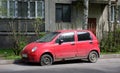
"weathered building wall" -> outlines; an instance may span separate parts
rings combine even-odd
[[[45,30],[48,31],[53,31],[58,30],[58,26],[59,24],[64,26],[60,27],[63,28],[61,27],[65,28],[69,28],[65,26],[67,25],[70,25],[72,23],[56,23],[55,18],[55,8],[56,10],[55,5],[57,3],[64,3],[71,4],[72,0],[45,0]]]
[[[104,31],[108,31],[108,17],[107,19],[108,15],[108,6],[104,6],[106,7],[103,7],[103,10],[101,15],[100,16],[99,20],[98,21],[98,25],[96,30],[97,32],[97,37],[100,39],[98,40],[102,39]]]
[[[13,30],[22,32],[26,32],[27,33],[29,37],[28,41],[31,42],[37,40],[35,39],[35,35],[34,31],[35,31],[34,27],[35,25],[34,24],[36,23],[33,23],[37,21],[33,19],[13,19],[15,20],[11,19],[0,19],[0,42],[1,40],[0,44],[0,48],[8,48],[13,47],[14,44],[12,43],[14,43],[13,38],[12,36],[11,38],[11,32],[12,34]],[[44,28],[44,23],[40,25],[41,29],[40,27],[39,31],[44,31],[45,29],[44,30],[45,26]],[[13,27],[10,27],[10,24],[13,24]],[[11,29],[14,28],[16,29]]]
[[[72,0],[50,0],[52,1],[48,0],[45,0],[45,6],[46,4],[45,9],[45,29],[49,31],[52,31],[60,29],[82,29],[83,19],[83,7],[84,9],[83,5],[83,2],[81,2],[74,4],[73,5]],[[102,29],[100,25],[105,22],[106,24],[104,28],[107,29],[107,14],[106,16],[107,12],[107,9],[104,7],[107,5],[100,3],[90,3],[89,6],[89,18],[96,18],[96,25],[97,23],[96,28],[96,33],[99,33],[101,30]],[[56,3],[71,4],[71,22],[56,22],[55,19],[55,8],[56,10],[55,5]]]

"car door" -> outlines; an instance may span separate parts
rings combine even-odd
[[[76,49],[75,40],[75,36],[74,32],[69,32],[67,33],[62,33],[56,41],[55,50],[55,54],[56,58],[66,58],[75,57],[76,53]],[[59,39],[60,40],[64,41],[61,43],[59,43]]]
[[[77,49],[77,56],[84,57],[86,57],[90,51],[91,48],[92,50],[93,46],[93,41],[91,35],[87,32],[77,32],[77,36],[78,40],[76,43]]]

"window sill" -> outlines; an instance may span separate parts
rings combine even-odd
[[[61,21],[61,22],[60,21],[56,21],[56,23],[71,23],[72,22],[65,22]]]
[[[38,19],[35,17],[29,17],[31,18],[27,17],[10,17],[12,18],[4,17],[0,17],[0,19]],[[39,19],[43,19],[45,18],[41,18]]]

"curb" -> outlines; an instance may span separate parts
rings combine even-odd
[[[22,63],[22,60],[0,60],[0,65],[13,64],[17,64]]]
[[[14,62],[14,60],[0,60],[0,65],[9,64],[15,63]]]
[[[120,58],[120,54],[105,54],[107,55],[102,55],[101,54],[100,59],[104,59],[115,58]]]
[[[22,60],[0,60],[0,65],[13,64],[17,64],[22,63]],[[116,58],[120,58],[120,54],[107,54],[105,55],[100,55],[100,59],[105,59]]]

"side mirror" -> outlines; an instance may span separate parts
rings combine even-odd
[[[59,44],[60,46],[63,42],[63,40],[59,39]]]

